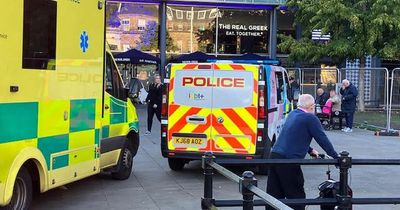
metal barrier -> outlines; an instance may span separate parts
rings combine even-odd
[[[387,131],[391,130],[389,120],[390,116],[389,105],[389,72],[387,68],[363,68],[364,76],[369,75],[368,77],[364,78],[364,102],[364,106],[375,111],[384,111],[385,119],[385,125],[377,125],[375,126],[383,128]],[[340,68],[341,74],[341,80],[347,79],[351,82],[359,89],[360,77],[359,73],[361,69],[359,68]],[[371,117],[368,121],[368,119],[364,120],[370,124],[370,120],[376,115],[370,115]],[[357,123],[364,124],[361,121]],[[358,98],[360,100],[360,93]],[[359,101],[359,107],[361,102]],[[357,117],[354,119],[357,120]]]
[[[392,127],[392,122],[393,118],[391,117],[397,117],[400,115],[398,114],[394,114],[393,107],[395,104],[397,111],[400,107],[400,68],[396,68],[392,70],[391,84],[391,88],[389,102],[389,118],[388,120],[389,128],[397,130],[400,130],[400,124],[396,124],[393,126]],[[400,122],[400,120],[395,119],[397,123]]]
[[[204,196],[201,201],[202,210],[207,210],[216,209],[216,207],[238,207],[242,206],[244,210],[253,210],[254,206],[270,206],[276,209],[280,209],[287,210],[292,209],[288,205],[337,205],[340,210],[351,210],[353,204],[367,205],[374,204],[400,204],[400,198],[352,198],[348,193],[349,170],[354,165],[400,165],[400,159],[353,159],[349,156],[349,152],[340,152],[340,158],[336,159],[319,159],[315,160],[299,159],[254,159],[250,160],[240,159],[224,159],[216,160],[212,153],[205,153],[202,159],[202,167],[204,171]],[[244,164],[249,165],[257,165],[261,164],[274,165],[286,164],[309,165],[336,165],[340,171],[340,180],[339,194],[334,198],[302,199],[283,199],[279,200],[274,198],[261,189],[257,187],[257,180],[254,176],[253,172],[249,171],[244,172],[241,178],[219,164],[240,165]],[[239,185],[239,192],[243,195],[243,200],[217,200],[213,198],[213,176],[214,170]],[[262,199],[260,200],[254,200],[255,195]]]
[[[337,89],[337,84],[340,83],[341,74],[339,69],[337,68],[300,68],[300,83],[301,93],[304,94],[310,94],[316,97],[317,93],[316,94],[318,86],[319,87],[323,87],[327,90],[328,89]],[[331,85],[332,87],[329,86]]]

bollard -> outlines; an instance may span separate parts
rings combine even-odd
[[[202,165],[204,177],[204,197],[203,197],[201,202],[202,210],[210,210],[214,203],[213,194],[213,169],[209,164],[214,161],[215,157],[211,152],[206,152],[202,157]]]
[[[348,177],[349,173],[348,172],[349,170],[352,166],[352,159],[347,151],[343,151],[340,153],[339,164],[340,174],[340,178],[339,195],[337,195],[337,197],[339,204],[339,209],[342,210],[351,210],[352,208],[351,195],[349,195],[348,182]]]
[[[257,186],[257,180],[254,176],[254,173],[250,171],[245,171],[242,176],[242,178],[240,181],[240,187],[239,191],[242,193],[243,199],[243,210],[253,210],[254,208],[254,193],[247,188],[252,185]]]

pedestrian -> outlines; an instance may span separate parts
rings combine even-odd
[[[358,95],[358,91],[356,87],[352,84],[351,84],[349,80],[345,79],[342,82],[342,86],[340,90],[340,93],[342,97],[342,100],[341,109],[345,117],[346,123],[346,127],[341,131],[348,132],[352,132],[353,123],[355,110],[356,110],[356,100]]]
[[[149,90],[148,94],[146,98],[146,102],[148,103],[148,107],[147,111],[148,115],[147,120],[147,128],[146,135],[150,135],[151,133],[152,126],[154,114],[155,114],[157,118],[161,123],[161,112],[162,92],[162,86],[161,79],[159,75],[155,75],[155,82],[149,85]]]
[[[321,107],[323,107],[329,98],[329,95],[323,90],[325,89],[319,88],[318,87],[317,91],[316,104],[317,104]]]
[[[300,91],[300,85],[296,82],[294,77],[292,76],[290,76],[289,79],[289,95],[290,93],[289,99],[290,101],[294,100],[298,100],[298,98]]]
[[[289,114],[277,140],[272,149],[270,156],[271,159],[304,159],[307,153],[313,156],[318,156],[318,151],[310,147],[311,140],[314,138],[316,141],[328,154],[334,158],[338,158],[338,155],[325,133],[319,120],[314,114],[315,110],[314,98],[310,94],[305,94],[299,96],[298,108]],[[271,165],[267,182],[267,193],[278,199],[304,199],[306,195],[304,189],[304,177],[300,165],[291,165],[281,164],[279,165]],[[304,210],[306,206],[302,205],[290,206],[296,210]],[[266,209],[268,210],[273,208],[267,206]]]

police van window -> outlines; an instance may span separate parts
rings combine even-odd
[[[23,35],[23,53],[22,68],[27,69],[39,69],[56,70],[56,33],[57,11],[57,1],[49,0],[24,0]]]
[[[275,72],[276,77],[276,81],[277,87],[276,85],[277,95],[277,100],[278,104],[282,104],[283,103],[282,98],[282,94],[284,90],[283,73],[281,72]]]
[[[106,92],[117,98],[122,100],[126,100],[124,92],[124,87],[119,74],[118,69],[113,61],[112,56],[108,53],[107,52],[106,61],[105,84]]]

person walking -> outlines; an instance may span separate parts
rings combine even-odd
[[[155,75],[155,81],[154,83],[149,85],[149,90],[148,94],[146,98],[146,102],[148,103],[147,114],[148,114],[147,119],[147,128],[146,135],[150,135],[151,133],[152,126],[154,114],[155,114],[157,118],[161,123],[161,113],[162,93],[162,86],[161,79],[159,75]]]
[[[354,118],[354,114],[356,110],[356,100],[358,95],[358,91],[356,87],[352,84],[351,84],[349,80],[345,79],[342,82],[342,86],[340,90],[340,93],[342,97],[342,106],[341,104],[342,113],[344,114],[346,122],[346,127],[341,130],[344,132],[352,132],[353,122]]]
[[[338,155],[325,133],[319,120],[315,115],[315,106],[314,99],[310,94],[305,94],[299,96],[298,108],[290,113],[275,144],[272,149],[270,157],[272,159],[304,159],[307,153],[313,156],[318,156],[318,151],[310,147],[310,144],[313,138],[331,157],[338,158]],[[304,199],[306,195],[304,189],[304,177],[300,165],[290,165],[283,164],[279,165],[272,165],[270,168],[267,184],[267,193],[278,199]],[[290,206],[296,210],[304,210],[306,206],[302,205]],[[266,205],[266,210],[270,210],[273,208]]]

